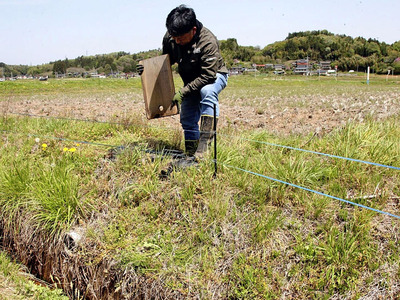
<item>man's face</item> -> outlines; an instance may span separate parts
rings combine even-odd
[[[177,44],[182,46],[185,45],[189,44],[192,40],[196,32],[197,28],[195,27],[193,27],[190,31],[182,35],[178,36],[174,36],[172,37]]]

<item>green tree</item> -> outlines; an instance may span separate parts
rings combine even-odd
[[[104,68],[104,72],[105,74],[109,74],[112,73],[113,70],[112,69],[110,65],[108,64],[106,64]]]
[[[65,61],[59,60],[55,62],[54,61],[53,69],[53,73],[56,74],[65,74],[67,69],[67,66]]]
[[[220,47],[221,51],[227,51],[236,52],[239,48],[239,46],[236,39],[234,38],[227,38],[229,39],[220,41]]]
[[[392,46],[391,46],[393,50],[400,52],[400,40],[392,44]]]
[[[368,41],[365,46],[365,54],[366,56],[370,56],[376,54],[374,55],[380,56],[381,54],[381,50],[379,45],[380,44],[373,40],[372,41]]]
[[[136,68],[136,63],[134,59],[133,59],[131,55],[124,55],[126,56],[122,56],[116,61],[116,65],[118,70],[126,73],[130,72],[134,72]]]
[[[298,39],[297,38],[293,38],[288,40],[287,40],[285,44],[285,48],[284,48],[287,53],[287,59],[296,59],[298,58],[296,53],[298,53],[300,45],[300,43]]]

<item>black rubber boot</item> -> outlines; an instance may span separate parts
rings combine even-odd
[[[201,118],[199,143],[197,149],[195,153],[195,157],[199,158],[203,158],[205,153],[208,151],[210,145],[213,138],[214,133],[213,128],[214,130],[214,118],[209,116],[202,116]],[[217,123],[218,119],[216,119]]]
[[[185,154],[188,156],[194,156],[195,153],[197,149],[199,141],[197,140],[185,140]]]

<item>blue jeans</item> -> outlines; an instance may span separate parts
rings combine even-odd
[[[214,83],[204,86],[200,91],[200,93],[194,93],[184,98],[181,105],[180,122],[184,131],[184,136],[186,141],[193,140],[198,140],[200,136],[199,126],[198,124],[201,116],[214,116],[214,103],[216,106],[216,115],[219,116],[219,107],[218,96],[221,91],[227,86],[228,74],[217,73],[217,77]]]

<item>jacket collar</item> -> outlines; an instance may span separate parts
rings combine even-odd
[[[200,21],[196,20],[196,24],[197,30],[195,35],[193,39],[193,41],[197,41],[199,39],[200,33],[203,27],[203,25]]]

